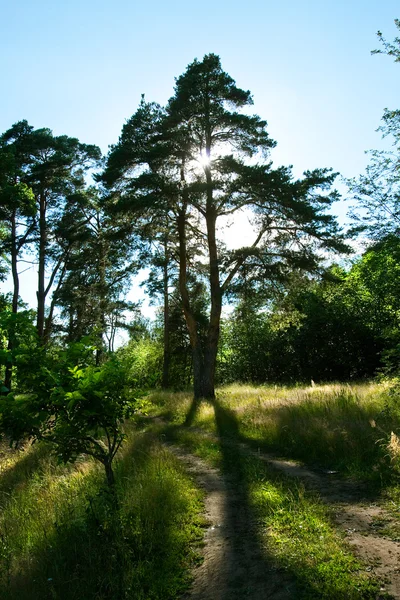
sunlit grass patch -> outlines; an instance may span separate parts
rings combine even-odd
[[[219,391],[218,399],[222,406],[232,411],[237,420],[237,429],[242,439],[265,449],[290,458],[297,458],[305,462],[318,464],[327,468],[335,468],[346,474],[353,474],[371,478],[379,478],[387,466],[388,461],[380,443],[382,436],[382,429],[372,427],[370,423],[376,420],[386,427],[384,412],[385,400],[385,386],[376,384],[364,384],[352,386],[335,384],[305,387],[270,387],[230,386]],[[400,423],[392,423],[392,427],[398,427]]]
[[[150,415],[157,415],[166,419],[170,422],[176,425],[182,425],[186,423],[188,414],[192,414],[191,425],[195,427],[201,427],[211,431],[215,430],[214,408],[212,402],[203,401],[199,403],[194,403],[192,392],[180,392],[176,393],[172,392],[158,390],[149,394],[148,398],[152,407],[150,410]]]
[[[325,505],[306,493],[302,485],[292,481],[282,480],[270,473],[267,480],[265,473],[260,469],[257,478],[253,464],[253,478],[249,490],[249,497],[259,517],[261,526],[261,536],[267,549],[279,563],[292,571],[296,576],[304,592],[304,598],[333,599],[357,599],[376,598],[377,583],[368,576],[363,565],[348,551],[340,537],[331,525],[329,513]]]
[[[36,445],[23,452],[9,453],[8,463],[0,478],[0,597],[5,600],[55,598],[62,600],[83,600],[133,597],[138,600],[174,598],[188,586],[191,563],[197,559],[195,546],[202,539],[201,494],[184,472],[178,460],[149,435],[139,435],[132,432],[116,466],[118,507],[105,489],[103,472],[93,461],[87,460],[66,467],[56,464],[49,454],[49,449]]]
[[[222,466],[222,454],[219,441],[218,440],[210,438],[198,431],[191,429],[180,428],[178,429],[174,429],[166,430],[168,439],[183,446],[189,451],[193,453],[208,462],[213,466],[218,468]]]
[[[243,409],[255,405],[259,406],[280,403],[287,398],[289,392],[296,389],[288,386],[267,385],[263,386],[256,386],[240,384],[231,384],[218,389],[219,396],[225,396],[231,408]]]
[[[307,492],[299,481],[278,474],[264,463],[235,444],[224,427],[229,421],[218,414],[220,440],[192,428],[173,427],[165,429],[166,437],[180,444],[226,474],[242,496],[242,501],[257,523],[255,534],[264,550],[265,557],[278,567],[287,569],[297,582],[299,587],[298,598],[307,599],[343,600],[370,599],[376,598],[377,583],[368,576],[363,565],[355,559],[332,524],[329,511],[315,495]],[[218,408],[217,412],[225,413],[223,408]]]
[[[202,495],[194,486],[176,457],[164,447],[153,442],[150,453],[146,448],[147,443],[146,439],[138,442],[120,465],[120,478],[123,483],[123,488],[121,496],[123,504],[121,508],[122,518],[126,524],[126,534],[131,541],[135,559],[135,568],[131,570],[131,579],[128,587],[132,590],[143,590],[141,598],[175,598],[185,587],[189,581],[188,568],[198,556],[192,542],[201,542],[203,535],[202,531],[203,521],[201,515],[202,505],[201,501]],[[132,467],[128,460],[136,460],[137,464]]]
[[[185,420],[187,414],[191,405],[193,396],[192,392],[174,392],[159,390],[155,390],[148,395],[148,399],[153,406],[150,410],[150,414],[157,414],[167,419],[176,424],[182,424]]]
[[[358,385],[311,385],[307,387],[249,386],[234,385],[224,387],[217,391],[217,399],[214,404],[202,403],[193,411],[192,427],[182,427],[187,421],[184,410],[190,411],[194,406],[186,395],[184,404],[179,400],[180,418],[174,421],[175,425],[165,430],[173,439],[221,470],[235,480],[249,509],[258,521],[258,537],[266,553],[280,567],[284,567],[297,579],[304,598],[320,598],[336,600],[376,598],[377,584],[365,570],[365,566],[354,557],[333,525],[328,508],[312,493],[306,491],[299,481],[278,474],[236,442],[244,442],[257,448],[290,458],[300,459],[307,463],[338,469],[343,474],[351,474],[381,483],[393,467],[393,455],[398,449],[397,434],[390,436],[390,430],[399,431],[398,411],[386,412],[387,390],[385,384],[365,384]],[[394,503],[397,488],[392,488],[390,499]],[[166,404],[175,402],[167,399]]]
[[[309,464],[337,470],[344,475],[351,475],[374,481],[379,484],[393,475],[393,462],[385,440],[390,438],[390,431],[400,432],[400,411],[392,411],[389,416],[385,410],[388,384],[366,382],[352,385],[336,383],[305,386],[268,386],[234,385],[224,386],[217,390],[218,402],[235,416],[234,435],[244,441],[264,450],[284,457],[297,459]],[[159,414],[176,425],[189,425],[216,433],[212,403],[202,402],[195,405],[189,393],[156,392],[150,398],[154,403],[154,413]]]
[[[202,402],[196,414],[194,421],[194,425],[205,429],[210,432],[215,432],[216,430],[214,407],[212,403],[208,402]]]

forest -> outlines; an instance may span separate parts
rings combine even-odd
[[[11,277],[13,291],[0,293],[0,454],[0,597],[4,599],[138,599],[361,599],[400,598],[399,551],[400,529],[400,109],[385,109],[379,130],[391,145],[388,151],[370,151],[367,171],[345,182],[346,192],[339,195],[340,173],[313,165],[297,179],[291,166],[273,166],[274,147],[265,119],[252,113],[253,96],[223,70],[220,57],[211,53],[192,61],[176,80],[173,95],[164,107],[142,96],[139,106],[122,127],[119,139],[104,157],[99,148],[20,120],[0,135],[0,280]],[[154,321],[142,316],[140,304],[127,299],[131,288],[144,272],[143,287],[157,309]],[[36,272],[36,306],[24,301],[23,271],[33,265]],[[379,32],[379,52],[400,63],[400,38],[389,41]],[[334,206],[344,195],[350,209],[346,227],[339,225]],[[229,234],[232,224],[252,233],[234,241]]]

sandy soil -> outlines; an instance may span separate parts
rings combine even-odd
[[[204,562],[195,569],[192,589],[186,597],[192,600],[264,600],[287,600],[296,598],[296,588],[288,573],[275,567],[272,560],[268,559],[267,550],[258,539],[255,524],[246,512],[246,504],[234,484],[200,459],[175,446],[170,446],[206,493],[205,514],[210,524],[205,535]],[[368,501],[368,489],[358,483],[341,480],[334,471],[314,471],[293,461],[281,460],[267,454],[253,451],[244,444],[240,444],[242,450],[251,453],[288,476],[300,479],[308,489],[316,491],[324,502],[333,507],[335,523],[356,555],[366,562],[366,570],[374,574],[382,581],[381,592],[400,600],[400,543],[382,535],[380,531],[382,522],[387,526],[393,519],[382,507]]]
[[[196,481],[206,491],[205,506],[205,515],[209,523],[205,536],[202,564],[195,569],[192,588],[185,597],[194,600],[287,600],[296,598],[294,583],[284,571],[278,570],[268,558],[257,537],[255,523],[251,522],[240,493],[231,482],[214,469],[205,464],[202,460],[174,446],[168,446],[183,462]]]

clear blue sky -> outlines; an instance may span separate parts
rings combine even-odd
[[[4,131],[21,118],[36,127],[49,127],[57,134],[67,134],[98,145],[106,152],[108,145],[116,142],[124,122],[136,109],[143,92],[148,100],[165,103],[173,92],[174,78],[182,73],[189,62],[210,52],[219,53],[224,68],[241,87],[252,91],[254,98],[254,111],[268,121],[270,134],[279,143],[272,156],[276,164],[293,164],[296,175],[314,167],[331,166],[347,177],[359,174],[368,162],[364,150],[380,147],[380,135],[376,132],[384,107],[400,108],[400,66],[385,56],[371,56],[370,51],[379,45],[375,34],[379,28],[390,41],[397,33],[393,20],[400,17],[399,0],[298,0],[229,2],[214,0],[188,3],[182,0],[143,2],[120,0],[68,0],[16,0],[9,2],[2,1],[0,29],[0,63],[2,88],[0,96],[0,132]],[[338,213],[344,214],[345,209],[338,206]]]
[[[35,127],[49,126],[55,133],[75,136],[87,143],[97,143],[105,152],[108,145],[117,141],[123,122],[136,110],[142,92],[149,99],[163,103],[172,95],[174,80],[194,58],[212,52],[220,54],[223,66],[241,87],[251,90],[254,96],[255,111],[268,121],[271,135],[279,142],[273,156],[278,163],[294,164],[297,172],[317,166],[332,166],[347,176],[356,175],[365,165],[364,150],[379,145],[379,134],[375,133],[384,107],[400,107],[400,67],[384,56],[370,56],[370,50],[377,47],[376,30],[381,29],[389,40],[395,36],[394,18],[400,17],[399,0],[298,0],[230,2],[211,0],[190,3],[182,0],[143,2],[120,0],[71,0],[67,1],[16,0],[2,4],[0,28],[0,58],[2,89],[0,96],[0,132],[24,117]]]

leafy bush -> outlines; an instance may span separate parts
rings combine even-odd
[[[157,387],[161,383],[162,375],[162,368],[163,352],[161,344],[149,338],[138,340],[132,340],[129,344],[118,351],[117,355],[127,371],[128,382],[137,389],[141,389]]]
[[[6,368],[16,369],[19,362],[22,367],[22,371],[26,371],[23,365],[31,364],[31,370],[36,370],[37,364],[37,354],[39,350],[39,346],[37,332],[33,322],[34,318],[34,312],[30,310],[24,310],[14,314],[10,309],[0,310],[0,356],[1,378],[4,382],[4,375]],[[2,384],[0,392],[4,393],[11,391]],[[20,384],[24,381],[23,375],[20,379]],[[10,339],[12,340],[11,348],[9,343]]]
[[[102,463],[105,469],[108,484],[112,486],[114,482],[112,462],[125,437],[122,428],[123,422],[142,404],[136,398],[132,398],[127,385],[127,371],[119,361],[113,359],[98,367],[88,363],[93,350],[88,343],[88,339],[80,343],[72,345],[68,348],[48,355],[39,347],[37,356],[38,364],[35,372],[28,366],[24,394],[19,391],[9,394],[0,404],[3,427],[15,442],[27,436],[35,440],[43,440],[51,442],[55,445],[58,456],[64,462],[73,461],[82,454],[91,456]]]

